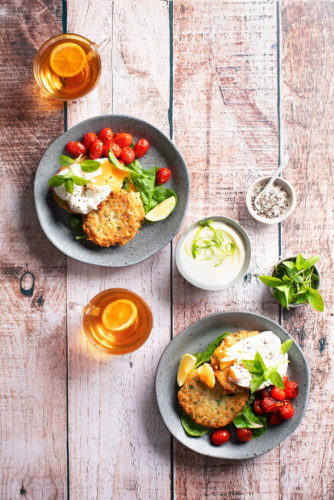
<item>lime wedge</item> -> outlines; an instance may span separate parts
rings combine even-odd
[[[179,367],[177,375],[177,382],[179,386],[182,386],[191,370],[193,369],[196,363],[196,357],[191,354],[187,353],[182,356]]]
[[[160,203],[146,214],[145,219],[150,222],[157,222],[166,219],[171,213],[174,209],[176,204],[176,199],[173,195]]]

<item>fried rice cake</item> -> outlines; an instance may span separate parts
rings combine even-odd
[[[197,423],[208,428],[217,428],[224,427],[232,421],[239,411],[245,406],[249,396],[249,390],[245,389],[241,390],[238,394],[226,394],[221,385],[217,384],[211,389],[205,384],[200,381],[198,372],[194,369],[188,376],[185,382],[178,392],[178,399],[179,403],[185,412]]]
[[[83,222],[82,227],[89,240],[103,247],[107,247],[116,245],[123,246],[135,237],[145,216],[143,205],[139,193],[130,193],[122,189],[117,193],[111,192],[108,198],[101,203],[98,210],[94,210],[82,217]]]
[[[231,394],[237,394],[244,389],[229,380],[229,372],[231,364],[233,364],[234,360],[229,361],[225,362],[221,361],[226,355],[226,349],[230,347],[240,340],[258,335],[261,332],[257,331],[239,331],[226,337],[219,346],[215,350],[211,359],[211,363],[214,373],[216,379],[225,391]]]

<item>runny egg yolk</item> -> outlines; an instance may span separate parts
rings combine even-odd
[[[100,168],[103,172],[97,176],[96,176],[91,179],[91,185],[98,187],[107,185],[111,188],[113,192],[119,192],[125,178],[128,177],[129,173],[120,169],[113,165],[106,159],[103,163],[102,162]]]

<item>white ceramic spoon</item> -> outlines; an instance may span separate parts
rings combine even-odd
[[[269,181],[264,188],[256,197],[254,201],[254,204],[256,208],[260,209],[259,205],[258,204],[259,200],[263,195],[268,193],[276,179],[280,174],[286,166],[289,160],[289,155],[287,154],[283,156],[283,160],[279,167],[275,173]]]

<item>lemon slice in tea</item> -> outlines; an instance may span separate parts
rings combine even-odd
[[[196,363],[196,357],[191,354],[187,353],[182,356],[179,367],[177,375],[177,382],[179,386],[182,386],[191,370],[193,369]]]
[[[61,77],[71,77],[76,75],[81,72],[85,65],[86,61],[86,54],[82,47],[75,43],[67,42],[56,46],[52,51],[50,57],[50,64],[52,71]]]
[[[108,330],[115,332],[125,332],[136,322],[138,313],[136,305],[132,301],[125,299],[119,299],[108,304],[103,311],[102,316],[102,323],[104,327]]]
[[[202,382],[208,386],[209,388],[213,388],[215,384],[215,378],[214,373],[212,368],[208,363],[204,363],[198,370],[198,372],[201,382]]]
[[[166,219],[171,213],[174,209],[176,204],[176,200],[175,196],[171,196],[165,200],[160,203],[146,214],[145,219],[150,222],[157,222]]]

